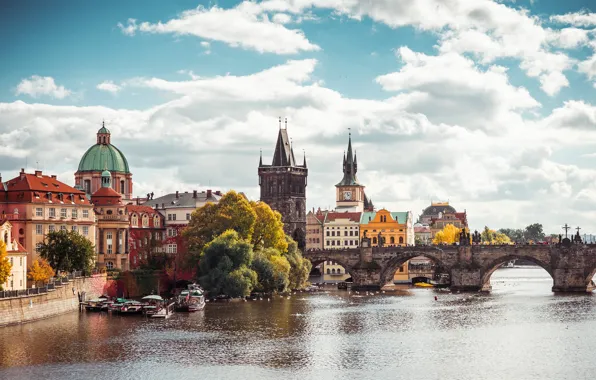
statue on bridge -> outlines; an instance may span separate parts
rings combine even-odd
[[[372,240],[368,237],[367,236],[367,231],[365,230],[362,238],[360,243],[361,247],[370,247],[370,240]]]
[[[462,246],[469,246],[470,244],[470,236],[469,232],[467,232],[465,227],[460,231],[459,238],[459,245]]]
[[[480,244],[481,242],[481,235],[476,229],[474,233],[472,236],[472,242],[475,244]]]
[[[578,244],[582,244],[582,239],[580,235],[579,231],[579,229],[574,237],[573,242],[573,243]]]
[[[385,238],[383,237],[381,232],[379,232],[378,237],[378,247],[383,247],[385,243]]]

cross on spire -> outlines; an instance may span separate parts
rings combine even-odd
[[[566,234],[565,236],[567,239],[568,235],[568,230],[572,228],[569,226],[568,225],[566,222],[565,224],[562,228],[564,229]]]

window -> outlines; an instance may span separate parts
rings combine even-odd
[[[133,214],[131,218],[131,225],[132,225],[136,227],[138,224],[138,219],[136,214]]]
[[[61,211],[61,218],[66,218],[67,216],[67,210],[64,208],[62,208]]]
[[[50,232],[54,232],[55,230],[55,226],[53,225],[49,225],[48,230]]]
[[[399,240],[399,244],[403,244],[404,242],[404,241],[403,237],[400,237]]]
[[[392,237],[390,237],[390,244],[395,244],[395,239],[392,235]]]
[[[111,270],[114,267],[113,262],[109,261],[105,263],[107,264],[106,265],[107,269]]]
[[[169,228],[168,231],[168,235],[169,237],[173,237],[177,236],[177,230],[174,228]]]
[[[60,231],[66,231],[67,229],[68,228],[64,225],[61,225],[60,227]]]
[[[156,215],[154,218],[154,219],[153,223],[154,227],[159,227],[160,225],[160,220],[158,216]]]
[[[13,258],[12,256],[10,259],[10,263],[12,267],[14,265]]]
[[[329,246],[330,245],[330,241],[328,241],[330,240],[326,241],[326,245]]]
[[[23,264],[23,259],[24,258],[20,257],[20,264],[18,265],[22,266]]]
[[[126,181],[122,180],[120,182],[120,193],[123,194],[125,193],[125,182]]]
[[[35,249],[38,253],[41,248],[42,244],[43,243],[37,243],[35,247]]]
[[[330,236],[330,233],[327,229],[326,234],[326,236]]]
[[[327,274],[330,274],[331,272],[329,268],[327,268]]]
[[[107,254],[112,254],[113,252],[112,248],[112,244],[107,244]]]
[[[333,268],[331,272],[333,274],[337,273],[335,272],[337,271]]]
[[[87,236],[89,232],[89,228],[88,226],[84,226],[82,227],[83,235],[86,236]]]
[[[71,228],[72,231],[77,232],[78,232],[78,227],[75,225],[74,224]]]
[[[82,211],[82,217],[84,218],[88,218],[89,216],[89,210],[86,210],[86,209]]]
[[[177,244],[168,244],[167,249],[167,253],[177,253]]]
[[[168,216],[168,221],[171,221],[176,219],[173,219],[174,214],[170,214],[166,215]]]
[[[78,216],[78,211],[75,207],[73,210],[72,208],[72,218],[77,218]]]
[[[149,225],[149,219],[147,215],[146,214],[142,216],[142,227],[147,228]]]
[[[348,231],[344,231],[344,236],[348,236]]]
[[[190,220],[191,218],[191,214],[190,213],[186,213],[186,220]]]
[[[36,208],[36,217],[43,217],[43,209],[41,208]]]
[[[44,225],[38,224],[36,226],[36,234],[39,235],[43,235],[43,226]]]
[[[106,235],[106,239],[111,241],[113,237],[113,236],[112,232],[107,232]]]
[[[372,241],[373,239],[373,244],[377,244],[377,239],[378,238],[374,237],[373,237]]]
[[[49,216],[50,218],[54,218],[56,215],[55,210],[56,212],[55,208],[49,208]]]

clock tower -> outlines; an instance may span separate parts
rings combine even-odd
[[[344,153],[343,162],[343,179],[336,186],[336,211],[363,212],[365,201],[364,186],[358,182],[356,175],[357,169],[357,162],[356,153],[352,154],[351,136],[350,132],[349,137],[347,155]]]

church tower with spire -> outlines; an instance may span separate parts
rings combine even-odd
[[[351,135],[350,132],[349,137],[347,156],[344,152],[343,163],[343,178],[336,186],[336,211],[340,212],[344,211],[355,212],[362,212],[365,208],[365,202],[368,206],[369,201],[366,197],[364,191],[364,185],[360,184],[356,176],[357,170],[357,159],[356,154],[352,152]]]
[[[287,119],[285,123],[285,128],[282,128],[280,119],[280,127],[273,157],[272,164],[268,165],[263,164],[262,153],[260,158],[258,170],[260,190],[260,200],[266,203],[274,210],[281,213],[285,233],[290,236],[297,242],[300,249],[304,250],[306,242],[306,191],[308,171],[305,154],[303,164],[297,164],[294,155],[292,144],[288,136],[287,125]]]

